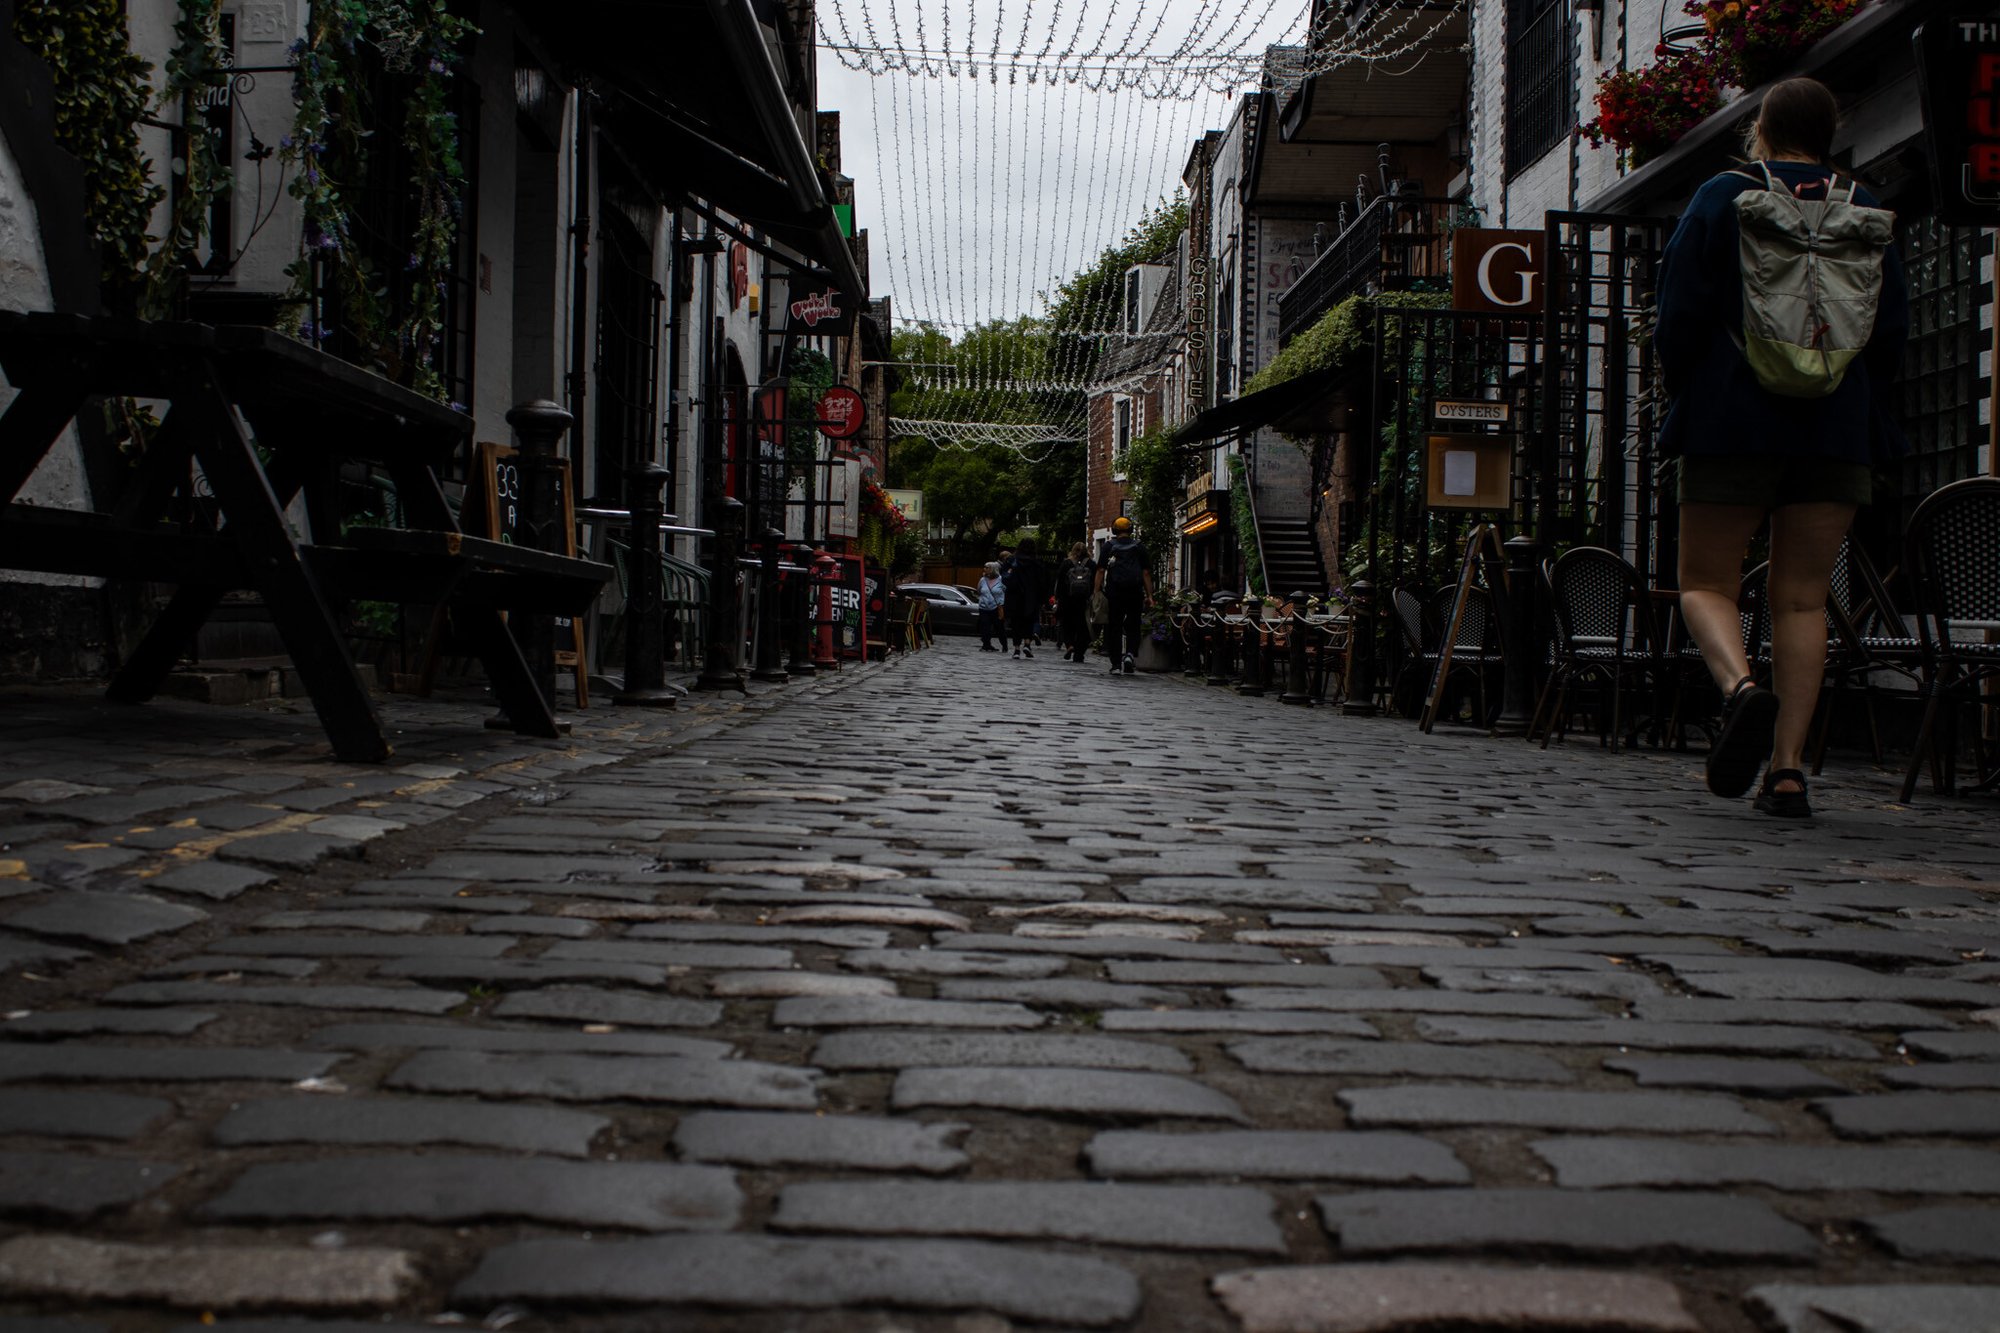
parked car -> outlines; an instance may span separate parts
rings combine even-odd
[[[905,583],[896,590],[904,596],[923,598],[928,604],[933,632],[940,634],[976,634],[978,630],[978,616],[976,596],[957,586],[927,583]]]

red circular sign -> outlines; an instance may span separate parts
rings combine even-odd
[[[859,434],[865,418],[865,403],[859,392],[850,386],[836,385],[828,389],[820,399],[817,408],[819,430],[826,436],[836,439],[847,439]]]

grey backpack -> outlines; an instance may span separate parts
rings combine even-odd
[[[1857,185],[1849,180],[1843,198],[1832,181],[1825,200],[1801,200],[1760,161],[1765,189],[1742,192],[1735,201],[1740,238],[1744,322],[1740,345],[1759,383],[1770,392],[1786,397],[1813,398],[1831,395],[1872,334],[1882,292],[1884,255],[1893,237],[1894,214],[1855,203]]]

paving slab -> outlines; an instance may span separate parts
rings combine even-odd
[[[849,952],[842,960],[845,966],[860,971],[922,976],[1036,978],[1052,976],[1065,970],[1070,965],[1065,958],[921,949],[881,949]]]
[[[1968,1148],[1806,1144],[1802,1143],[1719,1144],[1665,1140],[1593,1137],[1539,1140],[1529,1147],[1555,1171],[1556,1183],[1566,1188],[1600,1189],[1637,1187],[1700,1188],[1754,1184],[1789,1192],[1868,1191],[1886,1194],[2000,1194],[2000,1153]]]
[[[1123,1323],[1140,1309],[1140,1285],[1128,1270],[1099,1259],[963,1241],[795,1240],[745,1235],[604,1241],[528,1240],[495,1247],[454,1291],[454,1300],[480,1307],[506,1302],[575,1302],[586,1305],[709,1306],[731,1309],[828,1309],[880,1306],[933,1310],[987,1310],[1011,1318],[1093,1328]]]
[[[892,1106],[899,1110],[931,1106],[973,1107],[1094,1116],[1157,1118],[1225,1119],[1247,1124],[1249,1118],[1234,1100],[1193,1080],[1157,1073],[1056,1068],[910,1068],[897,1075],[892,1094]]]
[[[632,992],[565,987],[508,992],[490,1011],[495,1018],[539,1018],[624,1026],[683,1028],[712,1026],[721,1017],[722,1005],[712,1002]]]
[[[1572,1070],[1545,1054],[1508,1048],[1471,1049],[1414,1042],[1353,1042],[1320,1037],[1253,1037],[1231,1043],[1224,1049],[1248,1070],[1263,1073],[1342,1074],[1404,1078],[1478,1078],[1501,1082],[1570,1083],[1576,1078]]]
[[[493,1097],[531,1097],[567,1101],[638,1101],[769,1109],[813,1109],[816,1105],[815,1070],[737,1060],[551,1054],[526,1054],[457,1050],[429,1050],[414,1055],[386,1077],[385,1086],[428,1094],[469,1093]]]
[[[1702,1333],[1674,1284],[1655,1277],[1584,1270],[1520,1269],[1419,1263],[1390,1265],[1353,1264],[1244,1270],[1216,1275],[1211,1284],[1215,1297],[1239,1320],[1244,1333],[1410,1333],[1433,1328],[1534,1331],[1538,1333]]]
[[[898,1027],[1017,1030],[1038,1027],[1047,1022],[1047,1016],[1020,1004],[955,1002],[898,997],[862,996],[807,996],[779,1000],[771,1020],[779,1028]]]
[[[1767,1284],[1753,1288],[1745,1297],[1745,1304],[1778,1333],[1963,1333],[1989,1325],[2000,1296],[2000,1285],[1928,1284],[1829,1285]]]
[[[21,1236],[0,1243],[0,1291],[10,1296],[56,1298],[86,1302],[136,1302],[207,1311],[270,1308],[333,1310],[395,1306],[413,1295],[421,1279],[418,1257],[409,1251],[376,1247],[327,1247],[264,1245],[159,1245],[101,1241],[69,1236]],[[320,1331],[334,1326],[313,1324]]]
[[[1230,989],[1224,993],[1231,1004],[1250,1009],[1317,1010],[1356,1013],[1437,1013],[1537,1018],[1602,1018],[1603,1010],[1585,1000],[1558,996],[1412,989],[1330,989],[1287,987],[1247,987]]]
[[[1640,1087],[1660,1087],[1717,1089],[1753,1096],[1791,1098],[1847,1091],[1844,1084],[1795,1062],[1788,1061],[1692,1056],[1684,1057],[1663,1056],[1657,1057],[1621,1057],[1605,1060],[1605,1069],[1631,1075]]]
[[[122,945],[178,931],[206,919],[209,913],[191,906],[141,894],[73,891],[54,894],[4,918],[5,927],[61,938],[80,939],[99,944]]]
[[[199,1208],[201,1216],[234,1221],[382,1220],[412,1222],[454,1222],[493,1219],[521,1219],[579,1226],[645,1230],[726,1230],[735,1224],[743,1202],[730,1171],[716,1167],[635,1162],[558,1162],[528,1157],[396,1155],[346,1156],[325,1161],[261,1163],[246,1168],[225,1191]]]
[[[1741,1052],[1832,1059],[1873,1059],[1881,1055],[1875,1044],[1848,1034],[1784,1025],[1676,1024],[1607,1019],[1568,1022],[1449,1017],[1420,1017],[1415,1021],[1419,1034],[1437,1041],[1475,1043],[1504,1042],[1540,1045],[1583,1046],[1679,1051]]]
[[[103,1158],[69,1153],[13,1151],[0,1153],[0,1213],[11,1215],[53,1215],[79,1221],[133,1203],[157,1191],[182,1174],[184,1168],[172,1163],[125,1158]]]
[[[1138,984],[1222,986],[1289,986],[1296,987],[1372,989],[1387,986],[1385,975],[1372,968],[1306,964],[1261,965],[1172,961],[1133,961],[1113,959],[1105,964],[1106,973],[1113,981]]]
[[[104,998],[111,1003],[172,1005],[199,1004],[265,1005],[328,1010],[374,1010],[433,1015],[446,1013],[466,1001],[464,994],[419,987],[380,987],[360,985],[239,985],[217,982],[144,982],[125,985],[108,992]]]
[[[844,997],[869,996],[893,996],[898,993],[896,983],[886,978],[792,970],[788,971],[759,971],[726,973],[710,978],[710,993],[725,998],[784,998],[797,996]]]
[[[2000,1264],[2000,1208],[1989,1205],[1949,1205],[1925,1207],[1865,1218],[1861,1224],[1875,1239],[1902,1259],[1921,1262],[1975,1262],[1988,1265]],[[1990,1184],[1985,1192],[1995,1193]]]
[[[833,1181],[791,1184],[782,1188],[771,1226],[786,1231],[1058,1240],[1179,1250],[1211,1250],[1284,1253],[1284,1240],[1273,1217],[1274,1200],[1262,1191],[1249,1187],[1137,1185],[1066,1181],[981,1181],[977,1182]]]
[[[1367,1020],[1359,1016],[1321,1011],[1241,1010],[1198,1008],[1183,1010],[1132,1009],[1108,1011],[1101,1016],[1100,1027],[1109,1032],[1203,1033],[1207,1034],[1284,1033],[1312,1033],[1371,1038],[1378,1030]]]
[[[664,1034],[608,1033],[526,1028],[497,1028],[427,1024],[351,1023],[328,1026],[313,1033],[307,1043],[317,1048],[353,1051],[442,1049],[505,1052],[542,1052],[571,1055],[652,1055],[724,1060],[735,1052],[729,1043]]]
[[[0,1134],[31,1134],[55,1137],[127,1140],[140,1135],[174,1110],[173,1104],[165,1099],[97,1091],[84,1092],[9,1090],[0,1092]]]
[[[1811,1234],[1758,1200],[1724,1195],[1628,1190],[1595,1192],[1501,1188],[1321,1195],[1316,1201],[1324,1223],[1343,1254],[1479,1252],[1588,1254],[1629,1259],[1700,1259],[1773,1262],[1810,1262],[1820,1247]]]
[[[1334,1180],[1381,1184],[1471,1184],[1471,1174],[1446,1145],[1413,1134],[1300,1131],[1224,1131],[1173,1133],[1122,1130],[1098,1133],[1086,1144],[1085,1157],[1093,1173],[1106,1178],[1223,1177],[1270,1178],[1284,1180]]]
[[[1969,1138],[2000,1138],[2000,1092],[1908,1091],[1817,1100],[1811,1107],[1844,1137],[1875,1139],[1935,1135]]]
[[[465,1100],[304,1094],[234,1104],[211,1131],[211,1141],[224,1147],[281,1143],[414,1146],[429,1144],[448,1144],[573,1157],[588,1157],[591,1139],[611,1123],[605,1118],[562,1108],[497,1105]]]
[[[945,1174],[964,1169],[971,1159],[950,1143],[970,1127],[961,1123],[916,1121],[883,1117],[813,1115],[764,1112],[699,1111],[681,1117],[674,1130],[673,1145],[684,1159],[764,1168],[795,1167],[848,1170],[911,1171],[926,1174]]]
[[[1440,1128],[1459,1126],[1556,1128],[1673,1133],[1777,1134],[1779,1126],[1728,1098],[1695,1094],[1495,1088],[1479,1084],[1432,1084],[1344,1090],[1336,1094],[1353,1125]]]
[[[940,1033],[898,1030],[841,1032],[821,1038],[811,1053],[814,1063],[828,1069],[903,1069],[923,1067],[1065,1067],[1174,1073],[1191,1072],[1193,1065],[1187,1056],[1173,1046],[1086,1035],[1038,1034]]]
[[[214,954],[306,958],[394,958],[419,954],[436,959],[444,957],[497,959],[518,942],[510,938],[427,935],[411,939],[365,934],[310,935],[285,933],[228,937],[209,946]]]
[[[198,1047],[134,1047],[65,1042],[61,1043],[0,1043],[0,1082],[47,1081],[205,1082],[224,1081],[292,1081],[322,1075],[339,1062],[339,1056],[261,1048]]]
[[[87,1008],[83,1009],[23,1013],[0,1022],[0,1039],[49,1037],[84,1034],[166,1035],[189,1035],[217,1018],[214,1012],[195,1010],[157,1009],[127,1010]]]

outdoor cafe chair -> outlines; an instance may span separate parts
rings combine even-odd
[[[1845,694],[1860,691],[1866,711],[1872,755],[1879,764],[1883,755],[1875,704],[1880,691],[1874,679],[1883,670],[1900,675],[1914,687],[1920,685],[1923,656],[1921,641],[1908,628],[1890,600],[1883,580],[1862,546],[1849,533],[1837,554],[1829,589],[1827,615],[1829,644],[1826,679],[1813,754],[1812,774],[1820,774],[1839,699]]]
[[[1617,751],[1623,739],[1625,690],[1641,688],[1654,678],[1658,657],[1654,647],[1648,596],[1633,566],[1616,552],[1596,547],[1576,547],[1549,564],[1547,576],[1555,626],[1554,667],[1541,693],[1529,734],[1540,731],[1544,750],[1554,736],[1566,732],[1569,692],[1578,684],[1594,684],[1610,691],[1609,718],[1599,713],[1601,742],[1608,729],[1610,748]]]
[[[1932,763],[1934,791],[1956,790],[1957,715],[1964,704],[1989,707],[2000,704],[2000,696],[1986,692],[1988,683],[2000,679],[2000,643],[1991,642],[1993,631],[2000,631],[2000,479],[1976,478],[1949,484],[1923,499],[1911,517],[1906,562],[1922,655],[1921,687],[1924,709],[1916,744],[1899,798],[1909,802],[1926,759]],[[2000,782],[2000,769],[1990,764],[1979,728],[1972,728],[1980,790]]]
[[[1391,680],[1390,699],[1397,712],[1414,717],[1421,709],[1421,695],[1414,707],[1403,707],[1411,697],[1411,691],[1423,689],[1439,656],[1440,638],[1433,619],[1421,598],[1411,589],[1397,588],[1391,596],[1402,649],[1398,667]]]
[[[1433,596],[1429,622],[1435,627],[1437,647],[1428,657],[1432,672],[1429,698],[1441,699],[1452,678],[1470,676],[1474,689],[1474,725],[1487,726],[1490,720],[1487,699],[1488,677],[1504,663],[1499,634],[1499,624],[1490,593],[1484,586],[1468,585],[1462,614],[1457,614],[1457,586],[1447,587]],[[1429,731],[1436,715],[1427,709],[1423,730]],[[1448,635],[1451,649],[1448,657],[1442,649]],[[1455,614],[1458,622],[1455,636],[1451,631]],[[1436,678],[1440,667],[1445,678]]]

